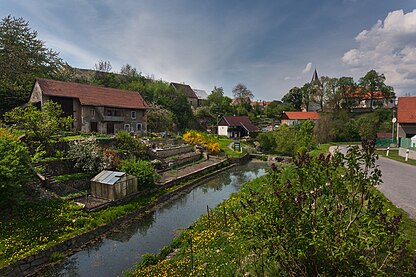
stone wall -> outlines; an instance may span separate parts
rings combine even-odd
[[[157,152],[151,151],[151,155],[152,157],[165,158],[170,156],[174,156],[193,151],[193,146],[191,145],[183,145],[185,146],[181,146],[164,149],[157,150],[155,151]]]
[[[39,163],[43,166],[44,166],[47,173],[52,176],[56,176],[61,175],[75,173],[80,172],[80,170],[76,168],[75,169],[75,164],[73,161],[69,160],[52,160],[50,161],[43,161]]]
[[[409,149],[409,153],[409,154],[408,158],[411,159],[416,160],[416,151],[412,150]],[[407,156],[406,155],[406,152],[408,149],[404,148],[399,148],[399,155],[403,157]]]

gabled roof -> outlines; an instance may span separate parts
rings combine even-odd
[[[195,94],[197,95],[198,99],[201,99],[206,100],[208,96],[207,92],[205,90],[195,89],[194,90]]]
[[[220,121],[219,126],[240,126],[244,127],[247,131],[252,132],[253,132],[257,131],[257,127],[253,124],[247,116],[225,116],[224,115],[223,120]],[[223,124],[225,125],[220,125]]]
[[[398,97],[397,115],[397,119],[399,123],[416,123],[416,96],[412,96],[414,97]]]
[[[189,85],[177,83],[171,82],[171,85],[176,89],[182,92],[186,95],[187,98],[198,98],[194,91]]]
[[[316,112],[284,112],[281,118],[281,119],[294,120],[315,120],[320,119],[319,114]]]
[[[67,82],[45,79],[37,79],[36,81],[40,87],[44,95],[79,99],[81,105],[99,106],[123,108],[136,109],[145,109],[149,107],[138,92],[129,91],[125,90],[95,86],[77,83]]]

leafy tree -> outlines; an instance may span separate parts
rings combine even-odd
[[[159,178],[159,176],[151,165],[150,162],[136,159],[137,158],[131,158],[123,161],[121,170],[127,173],[137,177],[138,181],[139,191],[146,188],[153,187],[155,183]]]
[[[73,120],[71,117],[63,117],[63,112],[60,105],[51,101],[47,101],[43,106],[41,111],[32,105],[29,105],[25,108],[18,107],[9,112],[5,113],[4,117],[6,122],[15,123],[17,128],[24,130],[26,135],[30,141],[36,144],[41,144],[47,148],[49,146],[51,139],[59,140],[59,135],[64,131],[68,131]]]
[[[194,116],[190,105],[185,95],[181,93],[175,89],[166,82],[162,81],[156,81],[147,83],[144,89],[143,95],[146,101],[160,105],[162,108],[170,110],[173,114],[176,117],[174,121],[177,126],[179,130],[183,130],[187,128],[200,128]]]
[[[213,125],[216,124],[216,118],[212,115],[210,110],[208,106],[203,106],[197,108],[194,113],[200,124],[202,125],[206,130],[209,125]]]
[[[271,153],[275,152],[276,144],[276,132],[261,132],[256,138],[256,139],[259,143],[262,151],[267,153]]]
[[[224,96],[224,92],[222,87],[214,87],[210,95],[208,95],[207,99],[206,104],[209,108],[212,115],[216,117],[227,115],[231,114],[231,110],[230,105],[232,100],[228,97]]]
[[[380,74],[378,73],[374,70],[369,70],[364,77],[360,78],[359,82],[359,86],[361,89],[361,93],[365,96],[368,92],[370,95],[371,102],[370,106],[372,110],[373,106],[373,103],[374,95],[377,91],[381,92],[384,98],[393,98],[396,96],[392,87],[385,84],[385,82],[386,78],[385,78],[384,74]]]
[[[0,108],[1,114],[27,101],[35,79],[40,77],[47,78],[52,78],[58,75],[64,63],[58,56],[58,53],[45,47],[45,43],[37,38],[37,32],[30,29],[28,22],[21,18],[15,18],[8,14],[0,23],[0,97],[2,101]]]
[[[350,111],[352,107],[356,106],[357,102],[358,101],[351,98],[351,93],[357,90],[357,85],[354,81],[352,77],[342,77],[338,79],[337,86],[337,92],[343,100],[342,103],[342,108],[348,110],[346,111]]]
[[[30,158],[28,148],[21,143],[19,139],[4,128],[0,128],[0,205],[0,209],[3,211],[7,209],[11,209],[13,206],[22,202],[24,194],[22,189],[29,180],[33,173],[30,166]]]
[[[296,111],[300,111],[302,109],[303,99],[303,94],[301,89],[297,87],[292,87],[294,88],[290,89],[288,93],[283,96],[282,101],[284,104],[292,106]]]
[[[270,118],[279,118],[282,116],[283,112],[296,110],[295,109],[292,105],[286,104],[280,104],[276,102],[271,102],[266,108],[264,112],[267,117]]]
[[[232,92],[234,97],[237,98],[250,98],[250,99],[254,98],[254,94],[243,84],[239,83],[233,88]]]
[[[296,134],[295,139],[296,143],[294,151],[294,155],[295,154],[300,151],[309,151],[315,148],[316,146],[316,142],[314,136],[314,122],[310,120],[308,120],[301,123],[296,131]]]
[[[159,132],[168,131],[172,132],[176,131],[175,117],[173,113],[167,109],[162,108],[160,105],[155,104],[151,106],[151,107],[147,112],[147,122],[148,130],[152,132]]]
[[[285,155],[292,156],[295,150],[296,145],[296,141],[295,139],[296,135],[296,131],[294,127],[287,126],[286,124],[281,124],[283,125],[280,125],[277,131],[276,138],[276,152],[280,154]]]

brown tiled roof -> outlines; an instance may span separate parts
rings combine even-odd
[[[416,123],[416,96],[412,96],[414,97],[400,97],[398,98],[397,119],[399,123]]]
[[[225,119],[220,121],[222,122],[226,122],[224,123],[228,126],[241,126],[243,127],[250,132],[254,132],[257,131],[257,127],[253,124],[247,116],[224,116],[223,119]]]
[[[296,120],[316,120],[320,118],[318,113],[316,112],[286,112],[282,115],[281,119]]]
[[[87,85],[78,83],[66,82],[44,79],[36,79],[44,95],[53,96],[73,98],[79,99],[81,105],[99,106],[123,108],[138,109],[146,109],[148,106],[139,93],[125,90],[95,86]]]
[[[189,98],[198,98],[197,96],[190,86],[185,84],[175,83],[172,82],[171,85],[178,90],[182,92]]]

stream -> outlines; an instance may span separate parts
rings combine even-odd
[[[60,263],[47,271],[44,276],[121,276],[122,272],[134,266],[136,262],[141,260],[141,256],[146,253],[158,253],[161,248],[170,244],[172,240],[181,230],[186,228],[196,221],[200,215],[206,213],[207,205],[212,208],[229,198],[230,194],[239,190],[243,183],[263,175],[267,166],[266,162],[252,161],[247,164],[234,167],[221,173],[197,187],[182,197],[164,205],[158,210],[136,220],[132,219],[127,224],[123,224],[119,229],[109,232],[106,237],[84,248],[80,251],[66,258]]]

